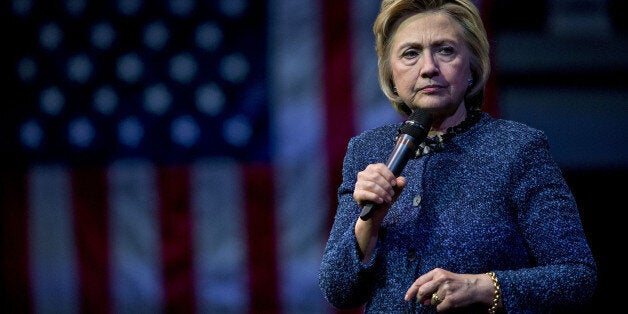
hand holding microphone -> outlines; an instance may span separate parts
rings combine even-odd
[[[420,143],[424,141],[431,127],[432,121],[432,116],[428,111],[418,108],[413,112],[409,117],[399,128],[399,134],[394,148],[386,163],[386,165],[396,177],[400,175],[407,162],[415,153]],[[371,218],[379,207],[378,204],[371,202],[366,202],[359,217],[365,221]]]

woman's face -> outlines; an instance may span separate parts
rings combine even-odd
[[[447,116],[452,115],[463,101],[465,93],[469,85],[469,81],[472,77],[470,69],[470,53],[463,40],[461,27],[447,14],[431,12],[411,15],[401,22],[392,40],[390,60],[394,83],[398,94],[406,104],[413,108],[418,107],[429,110],[434,114]]]

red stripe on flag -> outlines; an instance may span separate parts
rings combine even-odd
[[[243,168],[245,212],[245,228],[247,233],[249,281],[250,311],[256,313],[276,312],[280,309],[278,294],[278,284],[277,265],[275,223],[273,176],[272,166],[263,164],[246,164]]]
[[[492,23],[491,24],[494,7],[494,1],[490,0],[482,0],[481,5],[479,9],[483,19],[485,26],[489,43],[491,46],[490,54],[491,66],[491,74],[486,84],[485,90],[484,101],[482,109],[493,117],[500,118],[501,113],[498,101],[498,77],[497,68],[495,65],[496,60],[497,60],[494,47],[492,46],[494,37]]]
[[[349,138],[354,134],[353,99],[352,63],[351,30],[350,16],[352,15],[349,9],[350,4],[348,0],[324,0],[323,23],[324,56],[323,60],[324,64],[323,74],[325,117],[326,125],[324,134],[329,170],[328,194],[332,200],[330,203],[333,209],[338,202],[335,197],[337,188],[341,182],[341,172],[343,159]],[[334,216],[332,212],[330,218]]]
[[[29,288],[28,261],[28,226],[27,221],[28,217],[27,206],[27,182],[24,171],[19,170],[15,171],[4,169],[0,178],[0,209],[2,213],[1,219],[2,255],[2,276],[1,280],[2,310],[11,313],[32,313],[31,297]]]
[[[328,174],[327,194],[331,200],[328,215],[329,229],[331,225],[337,203],[336,195],[338,187],[342,180],[342,164],[348,141],[355,133],[354,118],[353,80],[352,76],[353,70],[351,24],[350,0],[325,0],[323,4],[323,45],[324,54],[323,87],[326,126],[324,135],[329,175]],[[362,313],[362,307],[351,310],[336,310],[340,313]]]
[[[95,167],[93,168],[77,168],[72,171],[72,182],[74,219],[74,232],[77,246],[80,292],[80,308],[82,313],[110,313],[109,302],[109,267],[108,222],[108,205],[106,175],[103,169]]]
[[[164,276],[165,313],[195,313],[195,295],[193,278],[192,243],[191,227],[190,182],[189,168],[185,166],[173,166],[158,169],[157,180],[160,199],[159,208],[161,223],[162,256]]]

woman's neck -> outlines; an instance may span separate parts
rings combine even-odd
[[[466,109],[464,102],[459,105],[454,113],[450,115],[442,117],[435,117],[434,121],[428,135],[430,137],[446,133],[448,128],[455,126],[459,124],[466,119],[467,114]]]

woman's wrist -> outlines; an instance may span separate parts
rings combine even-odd
[[[499,308],[501,307],[502,301],[501,290],[499,282],[497,277],[495,273],[493,272],[489,272],[487,273],[486,273],[490,278],[493,286],[492,301],[490,305],[489,306],[488,312],[489,314],[493,314],[497,313]]]
[[[360,253],[360,256],[364,262],[368,262],[375,248],[377,241],[377,237],[379,226],[377,225],[373,225],[372,222],[368,222],[362,221],[359,217],[354,227],[354,232],[357,242]]]

